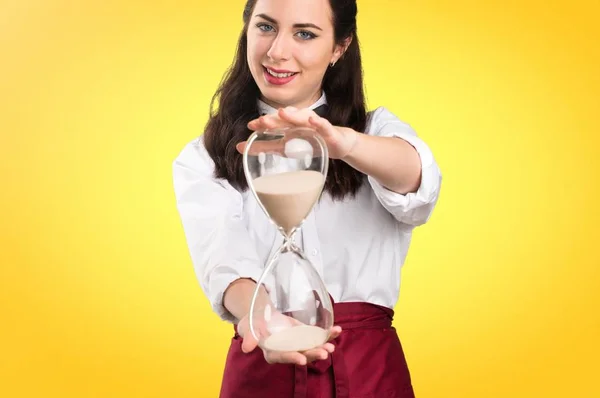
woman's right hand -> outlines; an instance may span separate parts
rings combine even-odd
[[[287,352],[271,351],[263,349],[263,353],[266,361],[271,364],[278,363],[290,363],[302,366],[314,361],[327,359],[328,355],[334,352],[335,347],[332,343],[328,342],[321,346],[302,352]],[[252,351],[258,346],[258,342],[254,337],[250,329],[248,314],[240,320],[237,326],[238,333],[242,339],[242,352],[247,353]],[[341,327],[335,325],[331,331],[329,341],[337,338],[341,333]]]

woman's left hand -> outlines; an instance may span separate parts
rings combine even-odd
[[[311,109],[299,109],[292,107],[279,109],[276,114],[265,115],[253,120],[248,123],[248,128],[253,131],[263,130],[284,127],[307,127],[315,129],[323,139],[327,146],[329,157],[333,159],[342,159],[350,153],[354,146],[358,137],[358,133],[350,128],[334,126],[326,119],[319,116]],[[244,152],[246,141],[237,144],[236,148],[240,153]]]

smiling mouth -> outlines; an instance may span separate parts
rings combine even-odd
[[[266,67],[265,68],[265,69],[269,75],[270,75],[277,78],[287,78],[292,76],[298,73],[299,72],[290,72],[282,73],[276,72]]]

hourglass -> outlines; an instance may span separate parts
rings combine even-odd
[[[258,282],[252,299],[249,316],[250,330],[261,348],[274,351],[300,352],[317,347],[327,342],[333,322],[333,307],[324,283],[313,265],[296,244],[294,237],[318,200],[323,190],[329,162],[326,144],[316,131],[310,128],[290,127],[254,132],[248,139],[243,156],[244,171],[249,186],[261,208],[283,236],[283,243],[268,262]],[[259,293],[263,286],[269,292],[266,299]]]

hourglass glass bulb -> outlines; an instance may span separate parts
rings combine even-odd
[[[322,192],[328,168],[328,155],[327,148],[321,137],[313,129],[305,128],[286,128],[253,133],[249,139],[246,146],[243,159],[246,178],[251,189],[258,202],[266,214],[281,230],[286,237],[290,237],[293,231],[298,228],[310,212]]]
[[[269,262],[258,282],[251,304],[249,318],[251,331],[261,347],[271,350],[284,351],[303,351],[322,345],[327,341],[333,322],[332,304],[324,283],[313,265],[293,242],[293,234],[302,224],[321,195],[328,169],[328,153],[325,143],[315,130],[307,128],[288,128],[253,133],[247,141],[243,159],[246,178],[255,198],[263,210],[284,236],[284,243]],[[269,293],[268,299],[259,299],[259,293],[263,285]]]
[[[328,339],[333,322],[333,310],[331,301],[323,282],[313,266],[300,252],[293,248],[289,249],[284,245],[270,263],[258,282],[258,286],[266,285],[269,296],[267,300],[258,301],[257,290],[251,304],[249,319],[251,332],[262,348],[277,351],[303,351],[323,345]]]

